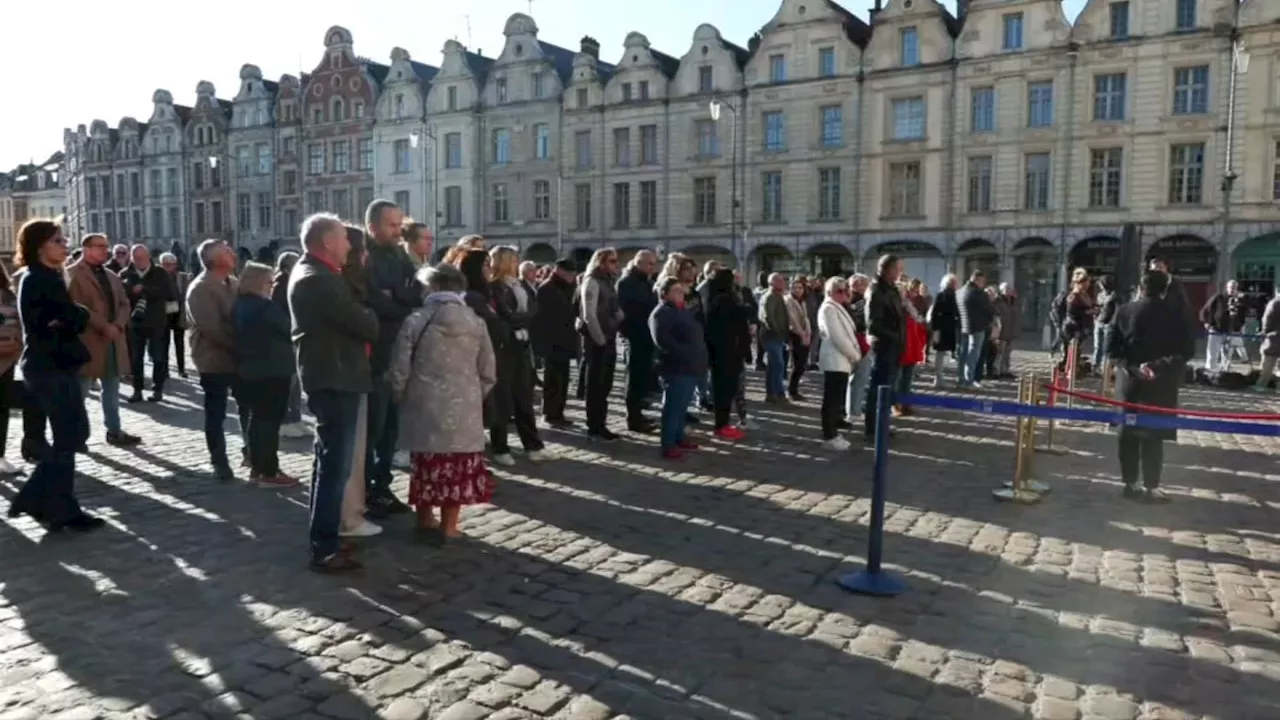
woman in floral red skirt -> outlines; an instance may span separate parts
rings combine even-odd
[[[490,502],[494,485],[485,463],[484,399],[496,382],[495,354],[484,322],[462,301],[467,282],[458,269],[445,265],[421,270],[418,276],[428,292],[423,305],[404,322],[394,349],[390,370],[391,384],[401,411],[399,447],[411,453],[410,503],[417,512],[417,535],[438,545],[461,535],[457,524],[462,506]]]

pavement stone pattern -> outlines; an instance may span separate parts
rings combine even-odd
[[[754,427],[738,446],[711,441],[685,463],[660,462],[653,437],[595,446],[576,434],[543,431],[560,459],[501,470],[495,505],[465,512],[468,541],[438,551],[411,542],[409,518],[391,520],[383,537],[363,541],[364,574],[334,579],[305,570],[306,490],[267,490],[213,481],[204,448],[197,387],[179,382],[165,405],[124,409],[125,426],[147,440],[133,451],[106,447],[97,436],[80,462],[79,492],[87,507],[109,518],[110,528],[90,537],[49,536],[25,519],[0,525],[0,720],[283,719],[593,720],[711,718],[1061,720],[1280,719],[1280,441],[1187,433],[1166,452],[1170,506],[1145,506],[1119,500],[1113,435],[1095,428],[1058,428],[1067,456],[1038,456],[1035,477],[1054,486],[1039,506],[998,505],[989,494],[1012,473],[1012,424],[1005,419],[932,411],[897,421],[891,456],[885,559],[912,587],[897,599],[849,595],[833,583],[839,575],[859,568],[866,542],[872,453],[860,445],[841,455],[819,449],[816,382],[806,381],[807,401],[776,407],[760,403],[763,377],[750,372]],[[1280,410],[1271,397],[1188,389],[1187,403],[1219,409]],[[285,468],[300,477],[309,470],[309,444],[286,440]],[[1043,352],[1018,353],[1019,368],[1046,367]],[[982,394],[1009,397],[1014,384],[996,382]],[[20,424],[13,418],[8,457],[15,458]]]

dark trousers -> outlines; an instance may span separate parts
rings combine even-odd
[[[788,390],[790,395],[798,395],[799,384],[808,365],[809,346],[802,342],[802,337],[792,332],[789,339],[791,368]]]
[[[899,361],[901,353],[899,348],[888,348],[881,350],[873,350],[873,354],[865,406],[864,428],[867,438],[874,437],[877,416],[878,390],[881,385],[888,385],[891,389],[896,386],[900,369]]]
[[[589,340],[585,344],[583,374],[585,378],[585,401],[588,432],[598,433],[607,429],[608,398],[613,386],[617,356],[616,340],[611,338],[603,345],[596,345]]]
[[[169,338],[172,347],[174,351],[174,359],[177,368],[180,375],[184,375],[186,371],[185,345],[186,332],[182,325],[180,320],[175,319],[171,316],[168,330]]]
[[[245,433],[250,467],[254,474],[263,477],[275,477],[280,471],[278,454],[279,448],[279,432],[287,408],[289,397],[283,390],[290,380],[286,377],[241,382],[238,402],[250,411]]]
[[[227,455],[225,425],[228,409],[228,402],[238,390],[236,376],[232,373],[200,373],[200,383],[203,393],[204,429],[206,444],[212,464],[216,467],[229,467]],[[242,429],[250,427],[252,422],[252,411],[250,403],[240,403],[240,397],[236,395],[240,422]],[[284,388],[278,388],[277,392],[284,394]],[[136,384],[139,376],[134,375]]]
[[[7,444],[10,419],[10,410],[11,404],[15,399],[15,367],[11,366],[7,371],[0,376],[0,458],[4,457],[4,450]]]
[[[29,450],[37,454],[49,446],[46,430],[48,422],[43,409],[37,398],[32,397],[26,390],[24,385],[24,401],[22,410],[23,432],[22,444],[24,455]]]
[[[714,428],[719,429],[730,425],[730,413],[741,374],[737,364],[727,359],[713,359],[710,370],[711,382],[711,390],[714,418]]]
[[[570,378],[570,358],[552,355],[544,360],[543,379],[542,412],[544,418],[550,421],[565,420],[564,413],[567,400]]]
[[[24,384],[33,401],[39,403],[51,426],[53,439],[52,447],[44,452],[27,480],[12,501],[11,514],[26,513],[39,520],[56,524],[63,524],[81,515],[82,511],[74,492],[75,458],[77,450],[88,438],[89,426],[79,380],[74,372],[50,372],[24,376]]]
[[[313,466],[310,497],[310,542],[313,561],[323,561],[338,552],[342,502],[353,460],[359,415],[360,393],[329,390],[314,390],[307,393],[308,407],[316,419]]]
[[[653,374],[655,350],[652,344],[647,342],[630,342],[628,354],[628,370],[626,394],[627,423],[634,424],[643,421],[643,407],[652,389],[650,382]]]
[[[823,376],[823,391],[821,409],[821,427],[824,440],[832,440],[838,436],[839,424],[844,415],[844,407],[849,377],[849,373],[833,371],[824,371]]]
[[[509,427],[513,423],[525,451],[541,450],[543,445],[538,433],[533,405],[533,394],[531,356],[524,345],[518,343],[515,348],[504,351],[498,372],[502,376],[493,391],[504,393],[505,397],[498,402],[498,406],[511,409],[510,417],[496,417],[490,428],[491,450],[496,454],[509,453]]]
[[[1140,475],[1146,488],[1151,489],[1159,487],[1163,468],[1163,439],[1148,434],[1141,428],[1138,433],[1127,427],[1119,433],[1119,457],[1122,481],[1127,485],[1136,486]]]
[[[158,328],[143,326],[130,326],[129,331],[132,381],[135,394],[141,394],[144,386],[144,356],[149,357],[153,366],[153,392],[162,394],[164,385],[167,379],[169,362],[168,353],[168,340],[170,332],[168,327]]]
[[[393,398],[389,379],[386,375],[374,379],[373,390],[368,397],[368,416],[367,439],[365,447],[365,462],[367,497],[371,499],[386,499],[394,497],[391,487],[393,476],[393,463],[399,432],[399,409]]]

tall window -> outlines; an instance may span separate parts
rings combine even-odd
[[[409,191],[396,191],[394,194],[394,201],[401,209],[405,215],[411,215],[411,196]]]
[[[818,58],[818,73],[819,77],[828,78],[836,75],[836,55],[834,47],[824,47],[819,49]]]
[[[657,181],[641,181],[640,186],[639,211],[639,227],[656,227],[658,215],[657,206]]]
[[[629,102],[633,100],[632,83],[622,83],[621,89],[622,99],[623,102]]]
[[[1051,127],[1054,121],[1053,100],[1053,83],[1050,81],[1030,83],[1028,87],[1028,114],[1027,123],[1029,128],[1042,128]]]
[[[841,218],[841,172],[839,168],[819,168],[819,206],[818,215],[820,220],[835,220]]]
[[[990,87],[980,87],[971,89],[971,132],[978,133],[984,133],[995,132],[995,89]]]
[[[194,206],[195,233],[200,234],[205,234],[207,219],[205,213],[205,203],[197,202]],[[111,213],[106,213],[108,231],[108,235],[112,235],[114,230],[114,224],[111,218]]]
[[[508,187],[506,183],[496,183],[492,185],[492,193],[491,197],[492,207],[492,222],[497,223],[506,223],[510,222],[509,211]]]
[[[535,159],[548,159],[550,156],[550,132],[549,125],[545,123],[539,123],[534,125],[534,155]]]
[[[694,179],[694,211],[693,224],[707,225],[716,223],[716,177],[700,177]]]
[[[1114,73],[1095,76],[1094,105],[1093,120],[1098,121],[1120,121],[1125,119],[1127,77],[1125,73]]]
[[[1170,154],[1170,179],[1169,202],[1174,205],[1198,205],[1203,203],[1205,147],[1204,143],[1173,144]]]
[[[698,91],[702,93],[714,92],[714,83],[713,66],[707,65],[703,65],[698,68]]]
[[[248,146],[241,146],[236,149],[236,167],[237,177],[243,178],[251,175],[253,171],[253,160],[252,149]]]
[[[181,214],[180,209],[176,207],[170,207],[168,210],[168,221],[169,235],[175,237],[182,235]],[[300,226],[294,224],[295,231]]]
[[[445,188],[445,210],[444,225],[448,227],[459,227],[463,225],[463,209],[462,205],[463,201],[462,190],[461,186],[450,186]]]
[[[164,237],[163,218],[162,210],[159,208],[152,208],[150,211],[150,234],[154,237]]]
[[[630,183],[620,182],[613,184],[613,227],[620,229],[630,227]]]
[[[592,166],[591,132],[588,130],[580,130],[575,133],[575,160],[577,168],[588,168]]]
[[[911,98],[900,98],[892,101],[892,117],[893,139],[898,140],[917,140],[925,138],[925,101],[921,96]]]
[[[765,132],[764,143],[764,149],[768,151],[780,151],[786,148],[785,125],[785,118],[781,111],[764,112],[763,123]]]
[[[495,95],[497,103],[505,103],[507,100],[507,82],[505,78],[497,78],[495,81]]]
[[[237,217],[237,229],[244,231],[252,230],[252,214],[251,195],[247,193],[241,193],[237,195],[236,205]]]
[[[199,190],[204,189],[205,181],[204,164],[200,162],[195,162],[192,167],[192,177],[195,190]],[[110,192],[110,182],[107,178],[103,183],[104,197],[104,206],[112,206]]]
[[[783,190],[782,173],[778,171],[767,171],[762,174],[762,201],[761,206],[762,210],[761,221],[766,222],[778,222],[782,220],[782,194]]]
[[[357,170],[361,172],[370,172],[373,168],[374,154],[372,138],[362,138],[357,141]]]
[[[921,215],[921,164],[917,161],[893,163],[889,166],[889,200],[888,215],[895,217],[909,217]]]
[[[350,192],[346,189],[335,189],[331,191],[330,204],[330,210],[341,218],[348,219],[354,219],[354,213],[352,212]]]
[[[539,99],[544,98],[546,93],[545,82],[545,77],[542,71],[533,72],[531,79],[533,99]]]
[[[770,82],[775,83],[781,83],[786,81],[787,77],[785,56],[782,54],[769,55],[769,62]]]
[[[462,167],[462,140],[461,133],[455,132],[445,134],[445,167],[448,169],[454,169]]]
[[[273,213],[271,194],[266,192],[257,192],[258,226],[261,229],[271,229]],[[405,213],[409,212],[406,204]]]
[[[1119,208],[1121,204],[1121,186],[1123,178],[1123,148],[1106,148],[1091,150],[1090,164],[1089,206],[1093,208]]]
[[[1023,13],[1018,12],[1003,15],[1003,41],[1002,46],[1005,51],[1018,50],[1023,47],[1023,24],[1024,18]]]
[[[360,218],[374,199],[373,187],[367,186],[357,188],[356,201],[356,216]]]
[[[210,205],[211,223],[211,231],[216,234],[222,232],[224,220],[223,213],[223,206],[222,202],[214,200]]]
[[[1273,199],[1280,202],[1280,140],[1277,140],[1274,145],[1273,166]]]
[[[919,42],[918,29],[914,27],[905,27],[900,30],[900,64],[905,67],[912,67],[920,64]]]
[[[614,165],[620,167],[627,167],[631,165],[630,138],[630,132],[629,128],[615,128],[613,131],[614,159]]]
[[[968,212],[990,212],[992,208],[992,181],[993,165],[991,156],[977,156],[969,158],[967,184]]]
[[[1110,15],[1110,37],[1114,40],[1123,40],[1129,38],[1129,25],[1130,3],[1126,1],[1111,2],[1109,9]]]
[[[588,183],[575,184],[574,190],[575,230],[588,230],[592,225],[592,186]]]
[[[1208,111],[1209,66],[1196,66],[1176,69],[1174,75],[1174,87],[1172,113],[1176,115],[1203,114]]]
[[[551,211],[551,186],[549,180],[535,180],[533,186],[533,198],[534,220],[545,221],[550,219]]]
[[[448,86],[446,93],[446,109],[449,111],[456,111],[458,108],[458,94],[456,86]]]
[[[410,151],[410,142],[406,139],[399,139],[394,141],[393,145],[394,165],[394,172],[399,173],[407,173],[411,171],[412,165],[412,157]]]
[[[309,191],[307,194],[307,213],[312,214],[325,211],[325,195],[323,191]]]
[[[658,164],[658,148],[657,125],[645,125],[640,127],[640,163],[643,165],[654,165]]]
[[[273,171],[272,150],[270,144],[265,143],[261,143],[256,146],[257,170],[258,175],[268,175]]]
[[[504,165],[511,162],[511,152],[510,131],[505,128],[498,128],[491,131],[491,161],[495,164]]]
[[[576,107],[579,109],[586,109],[589,105],[589,94],[587,88],[579,88],[575,91],[576,99]]]
[[[298,187],[297,172],[293,170],[287,170],[282,173],[282,180],[281,195],[293,196],[298,194]]]
[[[710,157],[719,155],[717,131],[717,125],[714,121],[707,119],[700,119],[695,122],[695,129],[697,141],[697,156],[702,157]]]
[[[1197,23],[1197,0],[1176,0],[1175,21],[1175,28],[1180,31],[1195,30]]]
[[[1025,164],[1024,209],[1035,211],[1049,210],[1051,171],[1051,158],[1049,153],[1032,153],[1025,156]]]
[[[331,148],[333,158],[332,167],[332,173],[346,173],[350,171],[349,141],[345,140],[339,140],[332,143]]]
[[[821,112],[821,142],[824,147],[838,147],[842,145],[843,139],[842,106],[837,105],[822,107]]]

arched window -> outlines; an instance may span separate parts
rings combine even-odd
[[[332,105],[332,116],[331,118],[333,122],[341,122],[346,120],[345,113],[345,104],[341,98],[334,98]]]

